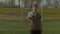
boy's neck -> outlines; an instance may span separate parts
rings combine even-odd
[[[38,11],[34,10],[32,11],[35,13]]]

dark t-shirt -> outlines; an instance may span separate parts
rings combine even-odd
[[[29,20],[30,18],[30,23],[31,29],[36,30],[40,30],[41,26],[41,17],[40,13],[36,12],[29,12],[28,15]]]

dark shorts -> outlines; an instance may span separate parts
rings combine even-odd
[[[40,30],[31,30],[31,34],[41,34],[43,32]]]

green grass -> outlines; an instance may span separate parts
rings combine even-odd
[[[56,20],[52,21],[53,20],[50,21],[46,20],[48,21],[44,21],[43,24],[43,34],[60,34],[60,21],[54,21]]]
[[[30,34],[30,32],[29,29],[31,28],[29,27],[30,25],[29,25],[30,23],[26,21],[27,19],[26,19],[27,13],[30,10],[25,8],[0,8],[0,34]],[[51,9],[47,9],[47,8],[43,9],[43,22],[42,22],[42,29],[44,30],[42,31],[43,34],[60,34],[60,9],[57,8],[57,9],[56,8],[53,9],[52,7]],[[23,18],[23,20],[25,20],[25,21],[20,21],[21,18]],[[40,9],[38,10],[40,12],[41,10]],[[21,15],[23,14],[24,16]],[[21,16],[22,16],[22,17]]]
[[[49,9],[45,8],[43,10],[43,16],[45,20],[60,20],[60,9],[58,8],[47,8]]]
[[[29,34],[29,27],[28,22],[26,23],[25,21],[25,23],[15,20],[17,21],[12,21],[4,20],[6,21],[1,20],[0,23],[0,34]]]
[[[0,34],[30,34],[29,27],[29,22],[25,22],[15,21],[3,21],[5,22],[1,21],[0,22]],[[43,21],[42,26],[43,24],[43,29],[42,33],[45,34],[58,34],[56,33],[60,34],[60,21]]]
[[[60,9],[58,8],[47,8],[49,9],[45,8],[43,10],[43,20],[44,20],[42,24],[43,24],[43,34],[60,34]]]

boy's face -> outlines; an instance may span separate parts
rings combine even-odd
[[[35,13],[37,10],[37,6],[32,6],[32,9]]]

